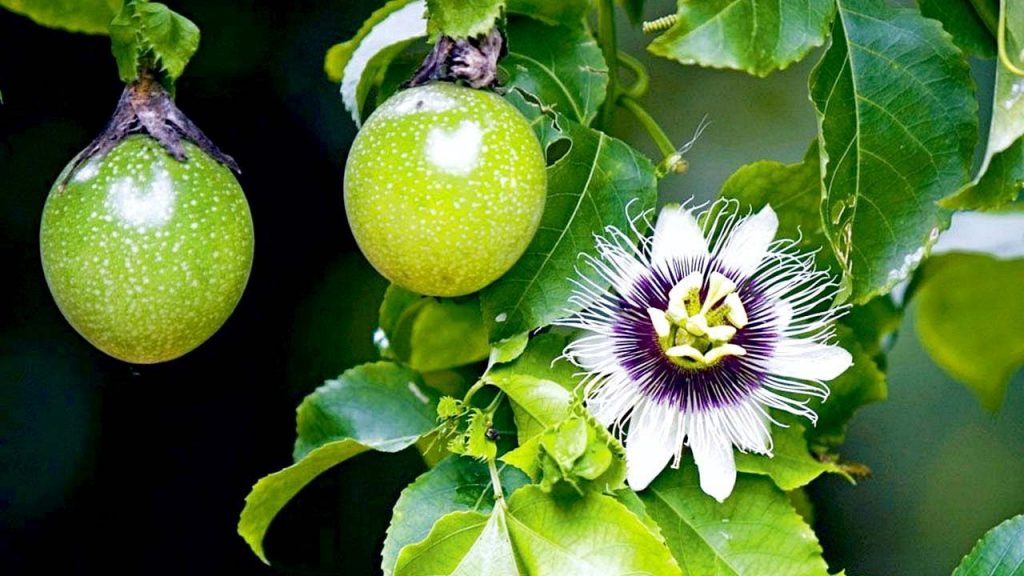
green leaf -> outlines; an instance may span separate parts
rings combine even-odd
[[[556,425],[571,414],[572,392],[577,381],[574,367],[565,360],[559,360],[566,344],[566,339],[560,335],[549,333],[540,335],[532,340],[522,355],[512,363],[492,368],[485,377],[487,381],[503,390],[510,398],[516,422],[519,443],[523,444],[549,427]]]
[[[511,362],[519,357],[525,350],[529,342],[529,332],[523,332],[492,344],[489,360],[490,364],[498,364]]]
[[[844,471],[833,462],[820,460],[811,455],[805,435],[805,429],[801,424],[791,423],[786,428],[774,427],[772,433],[774,447],[772,457],[750,453],[736,453],[736,466],[738,471],[769,476],[779,488],[785,491],[795,490],[808,484],[823,473],[837,473],[848,477]]]
[[[121,80],[127,83],[137,79],[140,66],[150,62],[166,74],[171,83],[181,76],[187,64],[198,48],[200,39],[199,29],[194,23],[160,3],[136,1],[126,3],[110,25],[112,51],[116,59]]]
[[[294,453],[295,460],[299,460],[313,450],[326,444],[348,438],[352,438],[376,450],[394,452],[403,449],[435,427],[437,397],[435,393],[424,385],[417,373],[389,362],[375,362],[348,370],[337,379],[329,381],[305,398],[297,411],[297,438]]]
[[[827,401],[813,400],[811,405],[818,415],[817,425],[806,430],[807,439],[817,448],[828,449],[837,446],[843,442],[849,422],[857,410],[864,406],[887,398],[887,385],[884,370],[879,366],[877,356],[882,352],[866,349],[853,330],[841,323],[838,327],[839,344],[853,356],[853,365],[837,378],[829,382],[830,394]],[[878,350],[877,342],[874,350]]]
[[[768,478],[740,475],[732,495],[720,504],[700,490],[696,467],[688,457],[679,470],[665,470],[640,496],[645,503],[648,514],[657,521],[673,554],[683,568],[686,575],[701,576],[708,574],[739,576],[785,575],[790,576],[827,576],[827,567],[821,556],[822,552],[813,532],[796,512],[783,492],[776,488]]]
[[[734,199],[756,211],[769,203],[779,216],[778,238],[801,238],[798,247],[805,251],[819,250],[816,258],[819,266],[830,268],[838,273],[840,269],[831,246],[825,234],[821,210],[822,197],[820,175],[820,162],[817,140],[809,146],[803,161],[793,164],[767,160],[745,165],[732,174],[723,185],[720,196]]]
[[[894,342],[896,333],[900,326],[904,312],[895,302],[891,296],[884,296],[873,299],[865,304],[853,306],[841,320],[842,324],[847,328],[851,330],[854,337],[866,353],[875,357],[876,361],[884,359],[884,355]],[[847,341],[844,335],[844,328],[840,327],[839,333],[841,341]],[[884,364],[880,364],[884,369]]]
[[[121,9],[122,4],[121,0],[0,0],[0,6],[18,14],[26,16],[43,26],[90,34],[109,34],[110,23]]]
[[[1024,333],[1021,329],[1021,321],[1024,317],[1024,300],[1018,296],[1019,288],[1024,285],[1024,259],[1000,260],[981,254],[946,254],[929,260],[920,273],[914,298],[917,304],[916,329],[922,344],[937,364],[972,391],[986,410],[997,411],[1003,402],[1009,380],[1024,362]]]
[[[623,488],[615,491],[614,496],[616,500],[622,504],[634,514],[652,533],[659,541],[664,543],[664,539],[660,527],[654,519],[647,513],[646,506],[637,493],[629,488]]]
[[[1020,97],[1024,81],[1005,66],[1001,60],[997,62],[989,136],[983,161],[975,180],[941,204],[946,207],[957,209],[980,209],[997,208],[1015,200],[1024,186],[1024,97]],[[1007,39],[1009,54],[1017,54],[1018,45]],[[1024,15],[1024,7],[1012,8]]]
[[[475,576],[484,574],[498,576],[519,576],[514,552],[508,531],[505,509],[503,505],[492,511],[489,516],[474,512],[454,512],[441,517],[423,542],[404,547],[396,561],[395,576]]]
[[[824,43],[829,23],[834,13],[833,0],[809,0],[774,2],[759,2],[755,0],[712,0],[701,2],[678,0],[677,22],[649,45],[648,50],[654,54],[686,64],[697,64],[708,67],[733,69],[764,77],[776,70],[784,69]]]
[[[505,5],[505,0],[427,0],[429,19],[428,27],[431,36],[443,35],[455,38],[471,38],[488,32],[493,28]]]
[[[563,334],[555,332],[547,332],[538,335],[530,340],[525,350],[515,361],[506,365],[493,367],[488,373],[488,378],[499,385],[509,378],[521,376],[531,376],[539,380],[547,380],[555,382],[568,391],[574,391],[581,379],[577,374],[578,369],[562,356],[569,339]]]
[[[384,356],[397,359],[421,373],[447,369],[488,359],[491,349],[481,315],[479,301],[474,298],[455,301],[417,295],[392,284],[386,292],[381,306],[380,325],[386,340],[377,340]]]
[[[551,25],[560,25],[572,27],[585,27],[585,18],[591,7],[591,0],[561,0],[557,1],[545,0],[508,0],[507,7],[508,12],[524,15],[539,20]]]
[[[546,25],[532,19],[516,17],[510,19],[507,29],[509,54],[500,62],[501,69],[508,78],[503,84],[509,88],[517,88],[532,97],[547,109],[551,109],[576,122],[590,124],[604,100],[608,82],[608,69],[600,49],[594,39],[586,29]]]
[[[493,575],[526,573],[535,576],[563,576],[569,574],[586,574],[590,576],[619,576],[623,574],[653,574],[671,576],[680,574],[680,570],[663,544],[624,506],[608,496],[592,493],[580,498],[559,499],[535,486],[525,486],[509,497],[507,507],[496,506],[490,517],[470,512],[457,512],[441,517],[424,542],[403,548],[395,572],[396,576],[439,575]]]
[[[556,424],[569,416],[572,394],[555,382],[526,375],[513,375],[496,378],[488,377],[489,381],[493,383],[505,392],[513,402],[512,406],[515,417],[519,442],[522,443],[542,432],[548,427]]]
[[[1024,525],[1024,515],[1019,515],[1002,523],[991,530],[978,542],[953,573],[953,576],[1024,576]]]
[[[1024,137],[1003,150],[992,155],[977,179],[954,196],[942,201],[941,206],[948,208],[962,210],[982,210],[1002,207],[1017,200],[1024,185]]]
[[[434,429],[435,400],[414,372],[388,362],[378,362],[357,367],[342,374],[338,380],[330,381],[307,397],[298,410],[298,437],[295,448],[296,464],[261,479],[248,495],[238,525],[238,532],[263,561],[267,562],[263,547],[263,539],[273,519],[288,502],[316,477],[330,468],[366,451],[397,452],[412,445],[422,436]]]
[[[968,55],[972,54],[984,58],[994,58],[996,54],[996,40],[977,13],[969,0],[917,0],[921,13],[926,17],[939,20],[945,29],[952,37],[955,44]]]
[[[426,37],[427,31],[425,15],[426,3],[422,0],[391,0],[371,15],[363,24],[354,37],[345,42],[332,46],[326,54],[324,68],[329,79],[334,82],[341,82],[341,93],[343,102],[357,125],[362,122],[364,102],[371,89],[380,82],[392,60],[404,49],[417,39]]]
[[[382,570],[386,576],[392,576],[401,549],[426,538],[435,522],[444,515],[459,511],[470,511],[488,514],[494,505],[493,491],[487,465],[469,458],[449,457],[419,477],[403,491],[395,506],[382,551]],[[515,469],[506,465],[500,465],[499,474],[505,494],[508,495],[527,483],[527,478]]]
[[[481,292],[482,309],[493,341],[545,325],[567,314],[573,287],[566,279],[575,277],[580,254],[596,255],[594,234],[603,232],[607,225],[630,230],[630,214],[635,218],[647,210],[653,210],[656,198],[656,180],[653,166],[650,161],[625,143],[557,115],[557,121],[524,100],[518,90],[512,90],[509,99],[518,99],[521,108],[533,109],[534,126],[540,140],[545,143],[564,138],[572,142],[569,151],[548,168],[548,194],[544,214],[538,230],[524,254],[509,272]],[[580,267],[598,286],[602,281],[594,272]]]
[[[926,19],[913,9],[891,8],[881,0],[838,0],[838,14],[833,25],[832,44],[812,73],[810,87],[818,118],[823,167],[824,200],[822,210],[826,233],[851,285],[854,302],[861,303],[888,291],[911,273],[949,222],[949,214],[934,203],[964,185],[977,136],[977,106],[967,63],[936,21]]]

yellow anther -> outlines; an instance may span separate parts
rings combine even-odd
[[[701,312],[705,314],[723,298],[735,291],[736,287],[735,283],[725,276],[717,272],[712,272],[709,279],[709,286],[707,296],[703,303]]]
[[[745,309],[739,297],[736,293],[731,293],[726,296],[725,301],[725,305],[728,309],[726,315],[726,319],[734,326],[738,329],[741,329],[747,325],[748,321],[748,317]]]
[[[732,344],[723,344],[708,351],[704,356],[704,361],[708,364],[712,364],[727,356],[742,356],[746,354],[745,349],[738,345]]]
[[[708,336],[712,341],[719,342],[728,342],[735,335],[737,331],[735,327],[724,325],[716,326],[709,327],[706,331]]]
[[[707,321],[703,315],[698,314],[686,320],[685,328],[687,332],[696,336],[703,336],[707,333],[709,328]]]
[[[671,325],[666,316],[665,312],[656,308],[651,307],[646,310],[649,316],[652,324],[658,336],[663,338],[668,336],[670,333]]]
[[[705,356],[697,349],[692,346],[686,345],[678,345],[668,348],[665,352],[665,354],[671,357],[677,357],[689,359],[695,362],[704,363],[706,362]]]

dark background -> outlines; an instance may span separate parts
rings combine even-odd
[[[121,91],[107,38],[45,29],[0,9],[0,283],[4,294],[0,311],[0,565],[5,573],[28,574],[123,569],[131,574],[375,574],[391,505],[402,487],[423,469],[417,455],[362,456],[322,476],[277,518],[265,543],[275,570],[263,566],[234,531],[244,497],[257,479],[290,463],[295,408],[307,392],[344,369],[375,357],[370,337],[384,283],[355,250],[341,203],[343,161],[355,127],[321,68],[327,47],[352,35],[372,9],[367,3],[331,0],[290,3],[263,1],[173,1],[173,7],[196,22],[203,33],[201,48],[178,84],[178,104],[219,146],[238,160],[256,228],[256,257],[248,289],[233,316],[209,342],[179,360],[158,366],[130,367],[93,349],[67,325],[49,296],[38,259],[38,221],[47,192],[62,167],[101,130]],[[854,488],[833,477],[812,486],[819,534],[831,566],[858,574],[947,574],[983,531],[1024,508],[1024,379],[1018,374],[1001,415],[985,414],[967,392],[932,365],[913,337],[909,319],[891,356],[890,401],[864,410],[854,422],[843,456],[869,464],[876,476]],[[689,156],[691,172],[662,183],[663,200],[713,196],[726,176],[744,163],[764,158],[796,162],[815,133],[814,115],[806,96],[806,79],[816,54],[762,81],[732,72],[688,68],[644,57],[652,69],[652,92],[645,100],[676,142],[686,141],[704,113],[714,123]],[[654,154],[644,135],[622,119],[616,134]],[[623,47],[642,56],[643,37],[623,27]],[[980,64],[977,73],[984,108],[992,67]],[[672,1],[649,2],[649,18],[673,11]]]

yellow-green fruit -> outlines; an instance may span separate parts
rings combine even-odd
[[[154,140],[145,136],[132,136],[119,143],[113,150],[82,165],[70,175],[65,189],[52,188],[44,208],[40,236],[43,269],[53,297],[69,323],[96,348],[124,361],[141,364],[166,361],[184,355],[213,335],[232,313],[247,283],[253,256],[253,228],[248,204],[238,183],[230,171],[194,145],[186,143],[187,162],[176,161]]]
[[[378,271],[394,283],[417,293],[438,296],[456,296],[478,291],[505,273],[524,252],[539,224],[547,194],[544,154],[528,122],[515,108],[493,93],[437,82],[401,92],[384,102],[368,119],[353,143],[345,170],[345,206],[351,229],[363,253]]]

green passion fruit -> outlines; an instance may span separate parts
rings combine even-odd
[[[346,164],[344,199],[349,223],[359,247],[376,269],[393,283],[420,294],[439,296],[458,296],[478,291],[505,273],[522,256],[539,225],[547,195],[544,153],[528,122],[513,106],[494,93],[439,82],[411,88],[392,96],[371,114],[354,141]]]
[[[189,142],[184,143],[187,162],[176,161],[154,138],[136,134],[119,142],[112,150],[78,165],[72,162],[50,192],[43,211],[40,236],[43,270],[52,295],[66,319],[82,336],[105,353],[130,363],[147,364],[170,360],[191,351],[215,333],[231,314],[244,290],[252,264],[254,241],[251,213],[241,188],[229,169]]]

